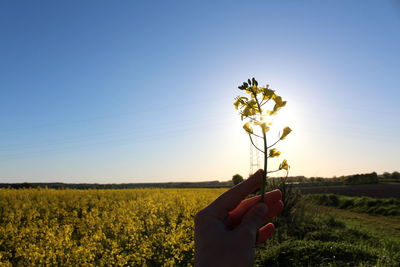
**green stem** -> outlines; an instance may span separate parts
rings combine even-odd
[[[268,149],[274,146],[281,140],[283,139],[278,139],[277,141],[268,147],[267,146]]]
[[[265,186],[266,186],[267,176],[267,159],[268,161],[267,152],[267,142],[266,135],[267,134],[263,133],[264,141],[264,166],[263,179],[261,185],[261,198],[260,202],[264,202]]]
[[[249,132],[249,137],[252,144],[256,149],[263,153],[265,152],[259,148],[255,145],[253,141],[250,133]]]
[[[260,196],[261,194],[260,202],[264,202],[264,197],[266,184],[267,178],[267,162],[268,158],[267,155],[267,151],[268,147],[267,146],[267,142],[266,133],[263,132],[264,150],[264,170],[262,179],[261,184],[261,186],[260,191],[261,189]],[[260,113],[261,115],[262,111],[261,106],[258,100],[257,95],[254,91],[253,89],[252,91],[254,96]]]

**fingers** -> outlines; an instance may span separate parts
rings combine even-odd
[[[284,205],[282,201],[280,200],[277,202],[271,207],[270,208],[268,213],[267,216],[264,217],[263,224],[267,223],[269,221],[273,218],[277,216],[281,213],[284,208]]]
[[[270,238],[275,230],[275,228],[274,224],[270,223],[269,223],[258,230],[258,238],[256,244],[257,245],[259,245],[263,243],[269,238]]]
[[[272,218],[278,215],[283,209],[283,202],[280,200],[270,208],[266,204],[262,203],[258,203],[253,206],[246,214],[243,218],[239,226],[236,227],[234,231],[238,231],[237,232],[253,239],[252,243],[260,244],[264,242],[268,238],[271,236],[275,229],[274,224],[268,224],[264,226],[264,224]],[[256,240],[256,232],[258,234],[257,243]]]
[[[255,235],[259,228],[263,226],[264,224],[264,218],[268,215],[269,211],[269,210],[268,206],[263,203],[258,203],[250,209],[248,213],[243,218],[242,222],[238,228],[238,231],[244,231],[248,233],[251,233]]]
[[[229,213],[229,219],[233,227],[237,226],[241,221],[243,217],[250,209],[253,206],[260,201],[261,196],[255,196],[257,197],[250,198],[242,201],[235,209],[230,212]],[[271,207],[282,198],[282,194],[280,190],[275,190],[264,194],[264,203],[269,207]]]
[[[260,186],[261,180],[263,178],[264,170],[259,170],[251,176],[246,180],[227,191],[221,195],[213,202],[208,206],[207,210],[222,219],[224,219],[229,211],[233,210],[245,197],[256,190]]]
[[[279,200],[271,206],[267,206],[263,203],[258,203],[251,207],[249,211],[245,214],[243,218],[242,219],[241,217],[239,222],[235,221],[237,222],[231,220],[231,223],[230,228],[234,228],[238,227],[238,228],[242,227],[242,225],[247,223],[248,220],[255,218],[252,214],[254,214],[254,209],[260,205],[268,207],[267,208],[267,212],[261,219],[261,223],[259,224],[257,219],[256,220],[255,224],[258,224],[260,225],[259,226],[255,231],[275,217],[279,215],[282,211],[284,207],[283,201]]]

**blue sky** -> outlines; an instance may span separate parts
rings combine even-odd
[[[249,174],[249,142],[232,102],[239,92],[237,86],[250,77],[256,77],[261,84],[268,83],[289,102],[278,118],[281,125],[289,125],[294,131],[280,147],[292,167],[291,175],[330,176],[375,171],[379,172],[399,170],[400,132],[400,30],[400,4],[395,1],[215,1],[39,1],[0,1],[0,182],[95,182],[99,183],[228,180],[234,173]]]

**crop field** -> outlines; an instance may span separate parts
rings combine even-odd
[[[64,190],[42,189],[0,189],[0,266],[72,266],[192,266],[194,261],[193,217],[199,210],[208,204],[226,189],[140,189],[118,190]],[[400,261],[400,218],[396,216],[376,216],[312,204],[303,199],[289,218],[282,217],[275,220],[277,231],[271,239],[257,249],[256,266],[397,266]]]
[[[28,189],[17,190],[1,189],[0,197],[0,266],[59,265],[63,266],[80,265],[110,265],[125,266],[163,265],[168,266],[190,264],[193,260],[193,232],[194,228],[193,215],[224,190],[174,189],[97,190],[72,190]]]

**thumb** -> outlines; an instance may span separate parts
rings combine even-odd
[[[264,224],[264,222],[269,210],[267,205],[264,203],[259,203],[254,206],[254,207],[250,209],[244,217],[239,227],[239,230],[249,232],[255,235],[259,228],[261,228]]]

